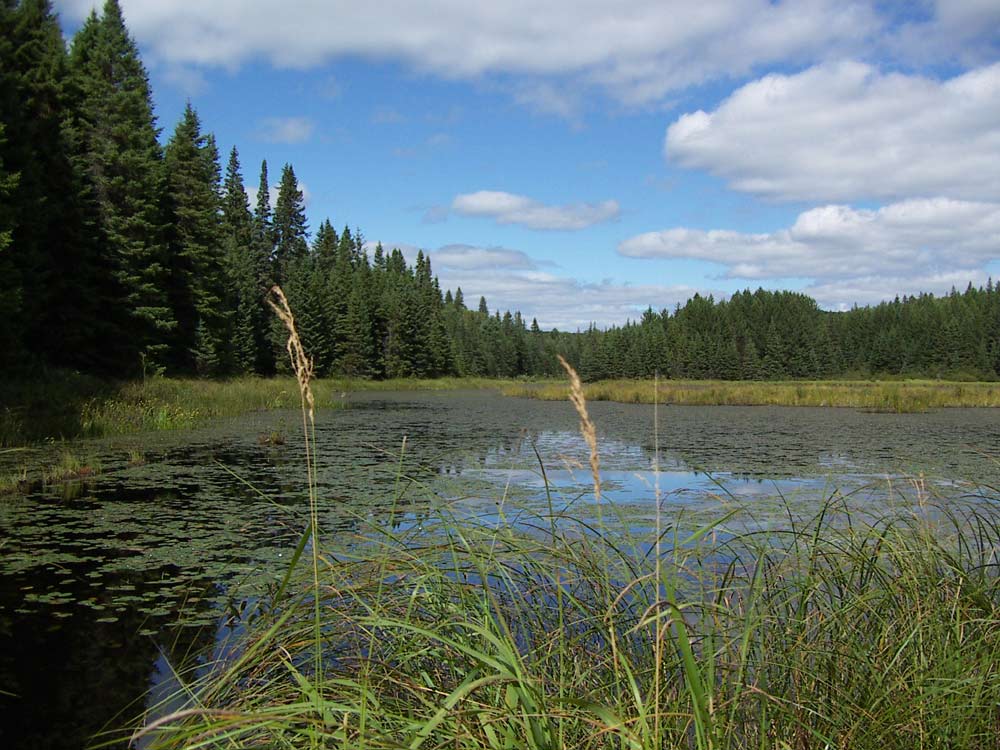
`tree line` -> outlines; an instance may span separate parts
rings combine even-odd
[[[672,311],[648,309],[640,320],[604,330],[592,327],[582,332],[543,331],[516,312],[490,312],[485,299],[467,307],[461,288],[443,292],[423,252],[409,265],[399,249],[370,248],[359,229],[336,229],[328,218],[310,235],[301,189],[291,164],[283,165],[273,207],[267,163],[262,163],[253,207],[248,196],[237,149],[230,150],[224,170],[216,142],[190,104],[163,145],[160,140],[148,77],[117,0],[107,0],[101,13],[92,12],[67,46],[49,0],[0,0],[0,281],[0,368],[9,373],[40,368],[64,368],[119,377],[152,372],[214,376],[276,373],[284,368],[283,334],[263,302],[271,284],[283,285],[319,374],[378,378],[395,377],[557,375],[556,352],[565,355],[588,378],[651,376],[736,379],[803,378],[880,374],[987,377],[1000,375],[1000,291],[992,283],[941,297],[923,295],[843,312],[827,312],[802,293],[745,290],[719,301],[697,295]]]

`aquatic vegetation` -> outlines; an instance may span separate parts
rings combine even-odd
[[[972,382],[953,383],[927,380],[899,381],[684,381],[660,380],[656,393],[660,404],[709,405],[754,405],[833,407],[847,407],[896,413],[921,412],[944,407],[1000,407],[1000,383]],[[612,380],[585,384],[585,393],[588,400],[652,404],[654,400],[654,381],[630,380]],[[549,400],[566,400],[569,392],[564,384],[527,384],[506,385],[501,389],[504,395]]]
[[[280,446],[286,444],[286,437],[281,431],[273,430],[267,433],[258,434],[257,441],[259,445],[268,446]]]
[[[45,465],[33,471],[24,465],[0,478],[0,494],[28,493],[55,484],[83,480],[100,474],[102,470],[101,462],[95,457],[84,459],[67,449],[62,451],[56,463]]]
[[[213,671],[184,685],[185,707],[152,719],[137,733],[150,748],[257,746],[279,747],[642,748],[847,747],[853,748],[994,747],[1000,724],[995,708],[1000,700],[1000,516],[995,496],[983,495],[970,504],[934,499],[917,483],[919,504],[874,515],[834,491],[817,514],[803,521],[789,509],[787,526],[750,530],[735,522],[740,507],[694,528],[681,517],[657,518],[655,531],[586,520],[589,516],[552,500],[541,514],[499,502],[495,511],[478,518],[442,501],[417,523],[398,523],[398,494],[385,518],[357,513],[357,533],[349,544],[334,544],[320,535],[311,449],[312,403],[307,362],[299,368],[310,489],[310,518],[282,582],[254,613]],[[589,417],[578,387],[574,402],[586,431]],[[613,504],[597,503],[609,518],[617,512]]]
[[[297,388],[294,377],[282,376],[270,378],[249,377],[215,380],[155,376],[124,383],[114,383],[68,373],[60,373],[56,378],[29,383],[12,383],[0,388],[0,402],[7,404],[0,411],[0,446],[12,446],[45,439],[107,436],[148,431],[189,429],[218,417],[236,416],[257,411],[295,408]],[[352,393],[359,391],[383,391],[497,389],[519,381],[478,378],[398,379],[379,381],[341,378],[313,381],[317,409],[336,409],[349,407]]]
[[[345,547],[323,543],[316,573],[306,559],[314,537],[304,537],[287,578],[212,674],[189,685],[195,702],[146,729],[149,747],[229,746],[446,747],[724,748],[785,747],[908,748],[925,745],[992,749],[998,727],[1000,648],[1000,516],[986,505],[975,508],[925,496],[922,507],[871,516],[835,494],[817,515],[776,529],[743,532],[725,516],[693,529],[679,519],[664,524],[662,538],[579,521],[575,513],[530,514],[514,507],[502,509],[520,524],[460,516],[443,504],[418,527],[395,527],[392,517],[366,522],[355,543]]]

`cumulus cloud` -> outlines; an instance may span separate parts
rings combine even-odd
[[[792,226],[772,233],[753,234],[724,230],[708,231],[680,228],[642,234],[623,241],[618,249],[622,255],[639,258],[683,258],[714,262],[725,267],[727,277],[757,280],[802,277],[817,280],[812,288],[825,304],[838,305],[871,299],[876,288],[881,290],[882,297],[904,291],[936,290],[985,278],[984,266],[997,258],[1000,245],[1000,203],[974,202],[937,198],[902,201],[875,210],[857,209],[841,205],[829,205],[802,212]]]
[[[436,270],[447,269],[467,271],[493,269],[535,269],[537,264],[521,251],[497,247],[483,247],[461,244],[450,244],[430,253],[433,266]]]
[[[485,296],[491,310],[502,309],[519,310],[528,321],[536,317],[541,327],[572,331],[585,329],[592,323],[602,327],[620,325],[629,319],[636,320],[649,305],[656,309],[669,308],[689,298],[697,291],[706,294],[710,291],[680,285],[656,284],[630,285],[607,280],[596,283],[589,283],[567,276],[536,270],[495,270],[491,272],[476,271],[441,271],[441,283],[448,288],[462,287],[467,305],[474,305],[480,296]]]
[[[303,202],[305,206],[309,206],[312,201],[312,194],[307,185],[300,180],[298,183],[298,189],[303,193]],[[278,195],[280,188],[280,183],[276,183],[269,186],[268,192],[270,205],[273,209],[277,202]],[[245,187],[250,205],[252,209],[256,204],[258,193],[258,187],[254,185],[248,185]]]
[[[820,65],[794,75],[771,74],[737,89],[713,112],[698,111],[681,116],[667,130],[665,144],[666,159],[686,167],[704,169],[725,178],[738,190],[778,199],[831,201],[943,196],[974,200],[1000,200],[1000,62],[942,81],[899,74],[884,74],[858,61]]]
[[[537,230],[578,230],[617,218],[621,211],[616,200],[609,200],[598,203],[580,203],[561,206],[548,206],[526,196],[499,191],[480,191],[455,196],[451,206],[452,211],[463,216],[493,218],[498,224],[514,224]]]
[[[946,295],[953,288],[963,291],[970,282],[975,286],[984,286],[989,278],[988,274],[981,270],[967,271],[948,271],[892,277],[863,277],[813,284],[806,287],[803,291],[816,299],[821,306],[830,309],[848,310],[855,303],[861,305],[874,304],[907,294],[931,293],[937,295]]]
[[[591,283],[539,269],[546,264],[514,249],[468,245],[446,245],[436,250],[424,251],[430,257],[434,274],[439,277],[442,288],[454,290],[461,287],[467,306],[475,307],[481,295],[486,298],[490,310],[519,310],[528,322],[535,317],[542,328],[572,331],[586,328],[592,323],[602,327],[621,324],[628,319],[637,320],[650,304],[655,309],[670,308],[697,293],[706,294],[720,292],[680,285],[658,284],[628,285],[609,280]],[[382,242],[384,248],[399,248],[411,264],[418,250],[413,244]],[[375,243],[367,243],[369,254]]]
[[[261,121],[259,128],[259,136],[262,140],[273,143],[292,144],[299,144],[307,142],[312,136],[315,130],[316,124],[312,119],[305,117],[269,117]]]
[[[889,33],[887,47],[899,57],[920,64],[928,59],[951,59],[966,65],[975,65],[994,60],[1000,56],[1000,36],[996,33],[1000,25],[1000,5],[992,0],[934,0],[931,17],[918,21],[908,21]]]
[[[416,69],[449,78],[477,79],[485,75],[570,78],[580,87],[600,86],[622,102],[639,104],[659,99],[668,91],[720,77],[745,75],[763,66],[786,61],[806,63],[829,56],[861,51],[883,24],[869,2],[858,0],[727,0],[694,4],[681,0],[635,0],[626,8],[610,3],[555,0],[541,4],[527,0],[487,3],[464,0],[391,0],[369,3],[286,0],[278,12],[272,0],[216,0],[210,3],[193,3],[182,0],[130,0],[124,7],[130,29],[155,61],[232,68],[262,57],[278,67],[304,69],[346,56],[400,61]],[[56,0],[62,13],[79,20],[101,0]],[[552,97],[539,99],[522,90],[535,104],[568,105]]]

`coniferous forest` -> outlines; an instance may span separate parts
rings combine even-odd
[[[925,294],[843,312],[825,312],[808,296],[795,292],[745,291],[720,301],[697,296],[673,310],[655,311],[655,299],[639,320],[606,330],[575,332],[543,331],[518,313],[491,311],[483,297],[468,305],[461,289],[442,291],[427,256],[419,254],[411,267],[398,249],[368,246],[361,231],[324,220],[312,232],[292,164],[282,166],[276,204],[270,205],[268,164],[260,165],[256,203],[251,207],[237,148],[224,157],[191,105],[167,135],[158,130],[147,74],[116,0],[88,18],[68,46],[49,0],[1,0],[0,5],[0,245],[0,371],[10,373],[65,369],[118,378],[151,373],[212,376],[276,373],[284,367],[283,335],[264,304],[266,290],[276,282],[284,287],[318,374],[377,378],[464,375],[508,377],[558,374],[555,353],[563,353],[587,379],[662,376],[680,378],[761,379],[891,375],[996,379],[1000,373],[1000,289],[992,283],[939,297]]]

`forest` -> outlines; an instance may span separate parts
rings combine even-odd
[[[275,205],[270,204],[268,163],[261,164],[255,204],[251,206],[237,149],[232,147],[224,166],[217,143],[190,104],[166,139],[158,128],[147,72],[115,0],[86,20],[68,45],[49,0],[4,0],[0,5],[0,224],[0,370],[16,376],[67,370],[117,378],[159,373],[211,377],[282,372],[286,362],[282,334],[265,305],[266,289],[279,283],[286,291],[317,374],[375,378],[456,376],[542,376],[559,374],[555,353],[564,354],[587,380],[615,377],[750,379],[907,376],[994,380],[1000,375],[1000,287],[991,282],[939,297],[923,294],[845,311],[826,311],[801,292],[748,290],[718,300],[697,295],[672,310],[658,308],[654,299],[640,319],[609,328],[570,332],[544,331],[517,312],[491,310],[483,297],[469,307],[461,289],[442,291],[427,254],[419,253],[411,266],[398,249],[371,246],[347,221],[339,232],[328,217],[311,233],[294,166],[283,165]]]

